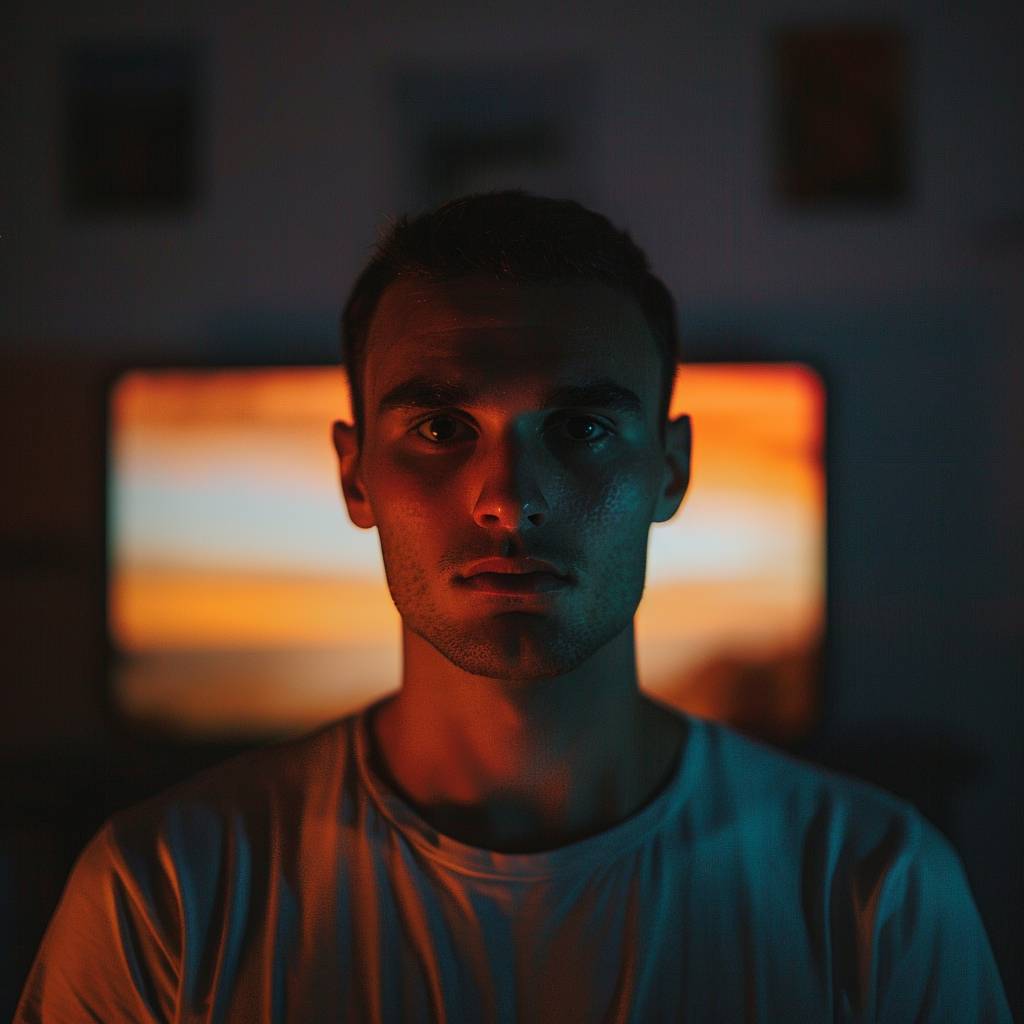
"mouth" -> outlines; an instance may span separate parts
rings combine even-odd
[[[507,596],[521,596],[551,593],[570,586],[570,580],[551,573],[539,572],[516,573],[482,572],[458,580],[461,585],[479,592]]]

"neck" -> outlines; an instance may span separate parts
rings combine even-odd
[[[637,683],[632,625],[582,666],[565,675],[537,680],[503,680],[467,675],[415,634],[403,632],[404,682],[397,696],[379,706],[371,723],[371,748],[376,770],[432,827],[467,844],[505,852],[531,852],[554,848],[604,830],[635,813],[665,784],[678,752],[683,727],[678,719],[641,694]]]

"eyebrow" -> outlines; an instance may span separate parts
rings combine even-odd
[[[461,381],[441,380],[424,376],[415,376],[391,389],[380,399],[377,409],[378,416],[392,410],[415,409],[430,409],[471,404],[480,397],[481,389],[469,387]],[[609,377],[601,377],[585,382],[559,385],[546,394],[543,404],[545,408],[561,406],[596,406],[643,418],[645,409],[644,403],[637,394]]]

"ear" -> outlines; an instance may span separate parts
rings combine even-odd
[[[370,529],[376,525],[373,511],[367,496],[360,472],[359,448],[355,425],[342,421],[335,421],[332,425],[332,439],[339,462],[339,473],[342,490],[349,516],[354,525],[363,529]]]
[[[692,444],[691,423],[689,415],[683,415],[667,422],[664,460],[665,459],[660,490],[652,522],[666,522],[672,518],[678,509],[688,488],[690,480],[691,450]]]

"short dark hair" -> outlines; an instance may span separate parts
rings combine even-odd
[[[392,218],[376,243],[370,261],[356,279],[341,316],[342,351],[350,382],[353,416],[360,446],[363,442],[365,413],[362,382],[366,343],[373,315],[386,286],[403,277],[441,283],[484,272],[502,280],[527,283],[606,283],[637,301],[659,346],[663,366],[661,401],[659,407],[659,438],[663,441],[679,357],[678,325],[674,300],[664,283],[651,272],[646,255],[625,231],[616,229],[607,218],[572,200],[541,197],[516,188],[462,196],[410,219],[408,215]]]

